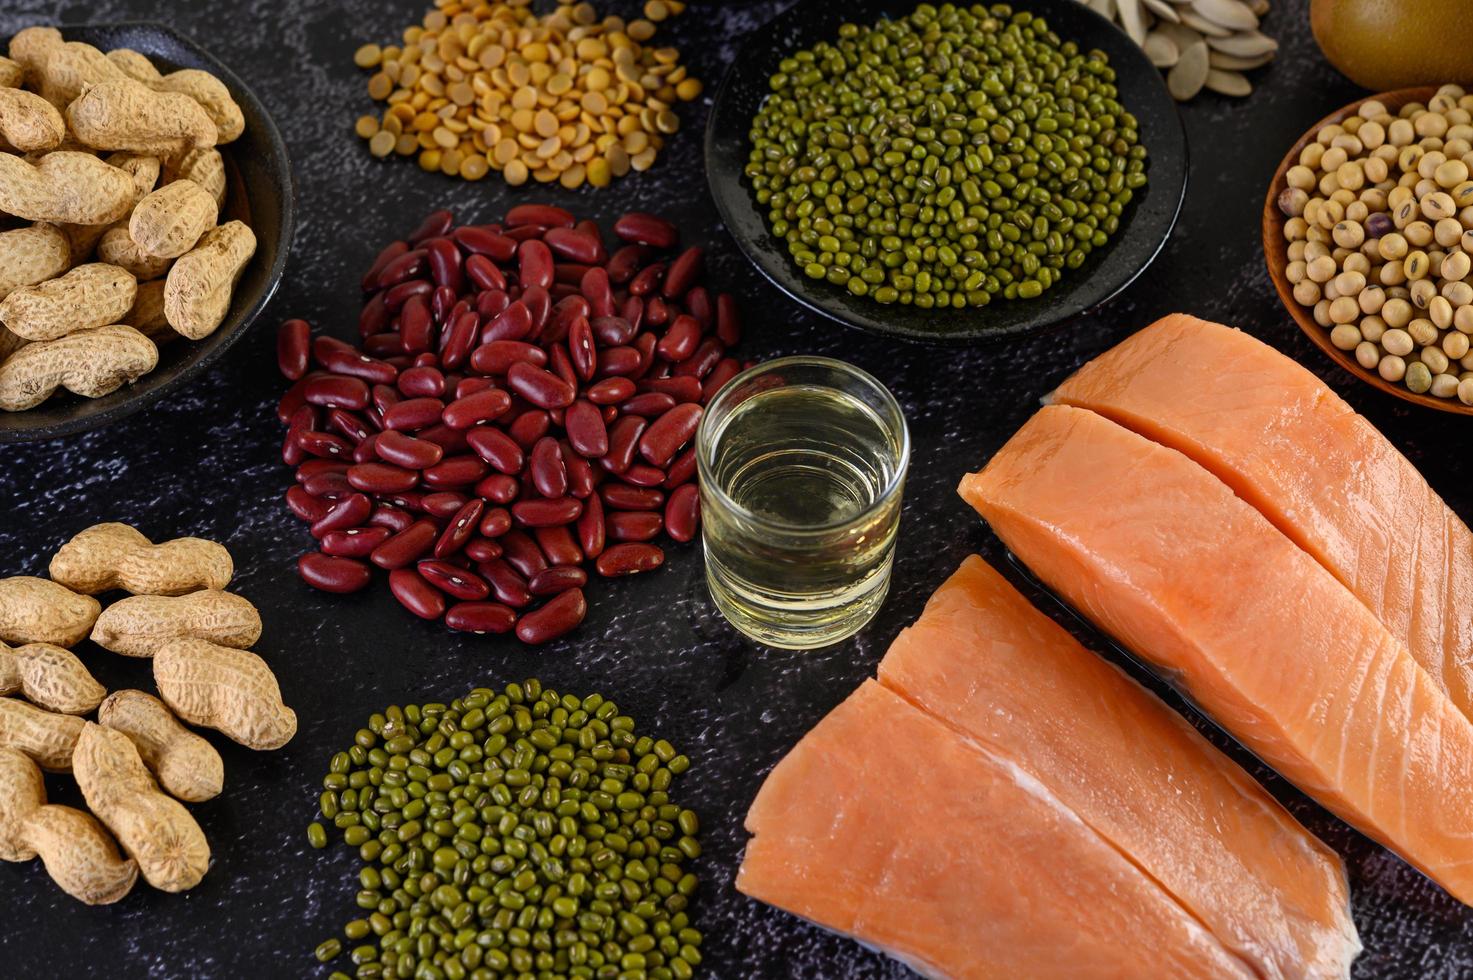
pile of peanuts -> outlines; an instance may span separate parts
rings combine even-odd
[[[26,861],[39,856],[55,883],[85,904],[110,904],[126,896],[140,875],[159,890],[175,892],[195,887],[209,868],[210,848],[197,822],[182,804],[210,800],[223,790],[223,761],[213,745],[181,723],[213,728],[251,749],[277,749],[296,733],[296,715],[282,703],[276,679],[262,659],[247,650],[261,635],[261,619],[250,601],[225,591],[235,567],[225,547],[200,538],[181,538],[155,544],[129,524],[107,523],[87,528],[65,543],[49,563],[49,579],[21,575],[0,579],[0,861]],[[107,692],[69,648],[89,637],[97,645],[125,656],[149,659],[160,697],[136,689]],[[41,771],[73,773],[91,813],[47,803]],[[132,593],[104,609],[93,595],[116,590]]]
[[[1340,124],[1322,127],[1287,173],[1287,186],[1277,197],[1284,215],[1289,262],[1285,272],[1297,302],[1313,309],[1316,322],[1329,329],[1335,347],[1353,354],[1361,366],[1414,391],[1473,405],[1473,151],[1473,97],[1457,85],[1445,85],[1425,105],[1410,102],[1394,115],[1378,100],[1368,100]]]
[[[518,205],[499,224],[455,226],[450,212],[433,212],[412,235],[385,248],[366,275],[358,347],[322,335],[312,340],[306,321],[289,320],[279,332],[278,366],[295,383],[280,402],[278,416],[288,427],[282,459],[298,469],[286,500],[320,544],[298,562],[302,579],[327,592],[353,592],[368,586],[375,566],[388,571],[391,593],[414,614],[467,632],[515,634],[533,645],[572,631],[586,615],[587,564],[605,578],[649,571],[664,563],[664,551],[652,541],[663,532],[680,543],[696,536],[699,504],[693,440],[705,403],[744,366],[726,353],[741,334],[734,300],[702,286],[703,250],[694,246],[679,251],[676,227],[652,214],[626,213],[613,228],[625,245],[609,255],[597,224],[547,205]]]
[[[0,57],[0,148],[0,208],[0,213],[28,223],[0,233],[0,411],[33,409],[61,388],[91,399],[106,395],[156,368],[159,345],[181,337],[199,341],[216,330],[226,315],[235,283],[257,247],[251,228],[239,220],[216,225],[227,193],[224,163],[216,146],[241,136],[245,119],[228,90],[214,75],[193,68],[162,74],[144,55],[126,48],[105,52],[85,43],[66,41],[54,27],[30,27],[11,38],[8,58]]]
[[[495,169],[509,185],[558,182],[566,188],[607,186],[613,178],[650,168],[665,140],[680,127],[673,104],[698,98],[703,88],[679,63],[678,50],[645,46],[657,30],[652,21],[682,11],[684,3],[653,0],[645,7],[650,18],[627,22],[612,16],[600,20],[590,3],[560,4],[553,12],[539,17],[525,0],[494,2],[437,1],[421,25],[405,29],[402,46],[363,45],[355,54],[356,65],[374,71],[367,84],[370,97],[389,103],[381,119],[368,114],[358,119],[355,130],[376,157],[417,154],[421,168],[475,181]]]

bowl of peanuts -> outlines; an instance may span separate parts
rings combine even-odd
[[[0,444],[51,439],[97,428],[133,413],[198,376],[244,334],[280,282],[293,231],[292,177],[285,145],[263,106],[227,67],[171,28],[154,22],[27,27],[11,38],[0,60],[4,112],[0,118],[0,339]]]
[[[1473,178],[1473,97],[1459,85],[1407,89],[1371,96],[1328,115],[1293,146],[1274,175],[1264,206],[1262,240],[1270,277],[1287,310],[1311,340],[1342,367],[1373,386],[1409,402],[1443,411],[1473,415]]]

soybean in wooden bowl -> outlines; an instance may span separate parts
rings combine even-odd
[[[183,68],[199,68],[216,75],[228,88],[244,114],[245,130],[237,140],[219,146],[227,174],[226,200],[218,221],[242,220],[253,228],[258,248],[237,282],[226,318],[211,335],[198,341],[179,339],[160,347],[158,365],[152,372],[102,398],[88,399],[60,390],[51,399],[25,412],[0,413],[0,444],[48,440],[103,427],[141,409],[193,381],[240,339],[264,308],[282,278],[294,228],[294,187],[286,145],[263,104],[234,72],[187,37],[163,24],[142,22],[58,26],[66,40],[86,42],[104,50],[125,47],[142,52],[164,73]]]
[[[1406,89],[1366,96],[1328,115],[1315,124],[1289,149],[1270,182],[1264,204],[1262,223],[1262,244],[1270,278],[1287,312],[1315,345],[1343,369],[1375,388],[1413,404],[1454,414],[1473,415],[1473,406],[1465,405],[1456,397],[1448,399],[1413,392],[1402,383],[1388,381],[1376,371],[1363,368],[1356,360],[1353,351],[1342,351],[1330,341],[1330,331],[1315,321],[1312,308],[1302,306],[1293,296],[1293,285],[1287,279],[1288,243],[1284,235],[1286,217],[1278,207],[1277,198],[1287,186],[1286,173],[1297,163],[1305,146],[1314,141],[1319,130],[1328,125],[1338,123],[1354,113],[1368,100],[1380,100],[1393,114],[1412,101],[1424,103],[1436,93],[1436,88],[1429,86]]]
[[[764,276],[801,305],[843,324],[882,335],[938,344],[970,344],[1003,339],[1059,325],[1110,300],[1138,277],[1164,246],[1179,213],[1187,182],[1187,141],[1175,105],[1158,71],[1122,31],[1076,0],[1030,0],[1013,6],[1043,17],[1061,40],[1104,52],[1115,73],[1119,101],[1138,120],[1141,143],[1145,146],[1147,183],[1136,191],[1109,240],[1035,299],[995,300],[984,306],[926,309],[894,303],[886,305],[824,280],[809,278],[789,253],[786,242],[774,233],[746,175],[754,119],[771,91],[770,79],[784,59],[823,41],[835,42],[843,24],[869,25],[914,14],[920,0],[852,0],[846,3],[801,0],[747,38],[716,93],[707,126],[705,153],[708,180],[721,217],[741,249]]]

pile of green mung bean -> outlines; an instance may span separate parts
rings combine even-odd
[[[752,147],[746,172],[771,224],[805,274],[878,301],[932,308],[983,306],[996,297],[1030,299],[1039,296],[1118,230],[1124,208],[1147,179],[1137,120],[1118,102],[1114,72],[1103,53],[1060,40],[1041,17],[1003,5],[921,5],[909,16],[868,26],[844,24],[835,43],[822,43],[783,59],[751,128]]]
[[[698,881],[683,865],[700,854],[697,815],[670,802],[670,784],[690,763],[667,742],[635,734],[633,719],[596,693],[581,699],[544,689],[535,678],[497,692],[482,687],[453,702],[391,707],[371,717],[350,748],[333,756],[320,800],[320,814],[362,858],[357,904],[364,914],[317,948],[316,957],[326,963],[348,950],[353,976],[454,980],[506,976],[607,978],[611,980],[685,980],[700,963],[701,934],[690,926],[687,907]],[[314,849],[329,843],[324,822],[312,822],[307,837]]]

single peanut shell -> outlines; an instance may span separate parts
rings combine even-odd
[[[204,589],[180,596],[139,595],[123,599],[106,608],[98,618],[91,634],[92,641],[112,652],[135,657],[152,657],[160,646],[172,639],[192,637],[233,648],[248,649],[259,639],[262,629],[260,614],[250,601],[241,596],[214,589]]]
[[[78,533],[58,550],[48,567],[52,579],[79,593],[90,594],[121,588],[136,595],[158,595],[175,596],[203,589],[224,589],[233,574],[233,562],[228,551],[215,542],[193,537],[178,538],[155,545],[143,534],[127,524],[112,522],[92,526]]]
[[[61,33],[57,28],[46,26],[33,26],[25,28],[13,35],[9,43],[8,51],[9,57],[22,66],[28,80],[39,85],[45,64],[50,55],[64,43]]]
[[[158,80],[163,76],[146,56],[135,50],[127,48],[110,49],[106,54],[107,59],[130,77],[146,83]]]
[[[144,764],[132,741],[124,733],[88,722],[78,738],[74,758],[74,775],[90,810],[113,832],[125,852],[136,861],[147,883],[163,891],[178,892],[195,887],[209,868],[209,846],[199,825],[181,803],[162,792]]]
[[[178,799],[188,802],[202,802],[218,795],[223,787],[224,771],[222,758],[209,742],[180,723],[167,706],[157,698],[142,691],[124,690],[112,693],[98,708],[98,723],[128,735],[143,760],[165,790]]]
[[[0,366],[0,411],[23,411],[42,403],[60,387],[88,398],[101,397],[151,371],[157,365],[158,351],[153,342],[133,328],[121,325],[109,325],[75,332],[54,340],[29,344],[15,353]]]
[[[32,342],[53,340],[77,331],[116,323],[132,306],[136,292],[136,278],[124,268],[102,262],[80,265],[58,278],[13,290],[0,304],[0,321],[15,334]]]
[[[136,204],[128,224],[128,231],[133,241],[144,255],[160,258],[177,258],[195,247],[202,235],[216,224],[218,212],[216,202],[209,191],[187,179],[179,179],[165,185],[150,193]]]
[[[127,225],[118,224],[111,227],[103,234],[97,244],[97,256],[100,261],[123,269],[137,280],[155,280],[165,275],[173,262],[173,258],[152,256],[144,252],[133,238]],[[128,322],[126,313],[115,322]]]
[[[136,882],[139,870],[135,861],[119,854],[117,844],[98,820],[90,814],[68,806],[48,805],[37,809],[22,826],[23,842],[38,854],[52,879],[67,894],[88,905],[105,905],[117,902],[128,894]]]
[[[181,179],[188,179],[206,189],[213,197],[218,208],[223,208],[226,195],[227,183],[223,158],[217,148],[193,148],[179,157],[166,161],[163,178],[166,183]]]
[[[85,595],[79,595],[57,582],[29,576],[15,576],[0,580],[0,641],[17,644],[39,642],[71,647],[87,636],[96,620],[101,608],[97,600]]]
[[[41,156],[34,164],[14,155],[0,153],[0,210],[25,220],[87,225],[107,224],[123,218],[133,206],[135,185],[132,175],[86,152],[56,150]]]
[[[180,335],[169,326],[164,310],[164,278],[139,282],[133,306],[120,322],[138,330],[160,347],[169,342],[180,339]]]
[[[54,224],[37,224],[0,233],[0,301],[17,289],[37,284],[64,275],[70,264],[70,249],[67,237]]]
[[[228,143],[238,138],[244,131],[244,120],[242,112],[225,85],[214,74],[198,69],[182,69],[144,82],[155,91],[180,94],[190,97],[201,107],[216,127],[217,143]]]
[[[67,122],[79,140],[90,147],[103,150],[120,150],[164,156],[180,153],[192,147],[212,147],[217,141],[217,129],[198,102],[186,95],[169,92],[155,92],[142,83],[122,75],[116,79],[85,86],[81,94],[66,107]]]
[[[95,679],[76,655],[62,647],[44,643],[29,643],[13,649],[0,642],[0,694],[10,694],[18,691],[33,704],[56,713],[78,715],[87,714],[97,707],[106,695],[106,689]]]
[[[250,228],[240,221],[231,221],[206,232],[194,249],[177,259],[166,278],[165,309],[169,324],[181,335],[191,339],[201,339],[215,332],[227,313],[235,284],[255,251],[256,239]]]
[[[99,83],[127,78],[126,74],[97,48],[83,42],[64,42],[54,47],[46,57],[41,73],[40,93],[48,102],[63,109],[80,96],[87,87]]]
[[[85,721],[78,716],[56,713],[39,708],[14,698],[0,698],[0,746],[8,746],[24,753],[43,769],[54,772],[69,772],[72,767],[72,753]]]
[[[170,641],[159,648],[154,657],[154,677],[161,697],[179,717],[190,724],[213,728],[245,746],[259,750],[271,750],[285,745],[297,731],[296,714],[283,704],[276,678],[264,661],[252,652],[224,647],[197,639],[187,638]]]
[[[0,746],[0,860],[11,862],[27,861],[36,857],[36,851],[25,842],[22,831],[25,821],[38,809],[46,804],[47,798],[41,771],[30,757],[18,749],[10,746]]]
[[[65,135],[65,122],[57,108],[38,95],[21,89],[0,87],[0,139],[17,151],[28,152],[51,149],[59,146]]]
[[[0,86],[11,88],[18,88],[25,82],[25,70],[23,65],[7,57],[0,56]]]

